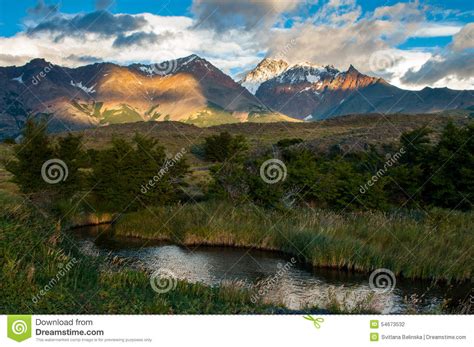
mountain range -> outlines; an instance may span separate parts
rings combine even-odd
[[[347,71],[341,71],[329,65],[321,66],[310,63],[290,64],[282,60],[264,59],[238,82],[227,75],[207,60],[195,55],[155,64],[135,64],[124,66],[108,63],[99,63],[73,68],[62,67],[48,62],[43,59],[34,59],[23,66],[0,67],[0,138],[17,137],[28,117],[47,117],[50,131],[74,130],[111,124],[141,121],[161,121],[172,120],[203,126],[241,122],[309,121],[349,114],[378,113],[430,113],[451,109],[465,109],[474,105],[474,91],[458,91],[445,88],[425,88],[420,91],[409,91],[398,88],[380,78],[364,75],[351,65]]]
[[[431,113],[443,111],[450,109],[464,109],[474,105],[474,90],[461,91],[444,88],[425,88],[420,91],[411,91],[398,88],[390,84],[382,78],[372,77],[361,73],[352,65],[345,71],[340,71],[330,65],[322,66],[309,63],[302,63],[291,65],[282,60],[264,59],[239,82],[251,92],[268,107],[298,119],[315,120],[350,114],[379,113],[387,114],[394,113]]]

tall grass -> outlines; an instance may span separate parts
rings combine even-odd
[[[157,294],[151,288],[148,274],[141,271],[124,268],[109,259],[88,257],[79,252],[75,245],[53,221],[44,218],[20,198],[13,198],[0,192],[0,314],[17,313],[56,314],[75,313],[122,313],[135,314],[158,313],[164,314],[173,313],[271,313],[282,310],[280,307],[251,302],[250,293],[242,289],[229,287],[218,287],[212,288],[201,285],[178,281],[176,289],[164,294]],[[69,269],[48,291],[44,289],[67,264],[73,264]]]
[[[401,213],[365,212],[346,213],[342,215],[329,211],[306,208],[284,212],[268,210],[249,205],[236,207],[224,203],[208,202],[190,205],[162,207],[157,207],[124,215],[114,226],[115,235],[139,237],[147,239],[166,240],[186,245],[200,244],[251,247],[286,252],[302,259],[315,266],[342,268],[361,271],[369,271],[382,267],[388,268],[397,274],[409,278],[427,278],[451,281],[470,279],[474,265],[472,261],[474,238],[474,213],[433,209],[428,214],[406,211]]]

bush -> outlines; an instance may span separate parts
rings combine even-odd
[[[203,146],[205,157],[207,160],[215,162],[221,162],[232,159],[234,160],[238,160],[248,147],[247,143],[244,137],[240,135],[233,136],[227,132],[223,132],[217,135],[206,137]]]
[[[181,191],[184,176],[187,171],[188,167],[183,157],[177,155],[173,158],[167,158],[163,147],[159,145],[157,140],[136,134],[132,142],[117,138],[113,139],[111,148],[93,153],[91,183],[96,203],[100,208],[114,211],[135,210],[151,204],[162,204],[177,200]]]
[[[48,192],[64,196],[68,196],[81,188],[79,168],[79,162],[83,160],[84,154],[81,149],[81,138],[70,134],[65,137],[58,140],[57,143],[53,143],[46,133],[46,125],[45,121],[35,122],[31,119],[27,121],[24,129],[22,142],[15,147],[14,155],[16,160],[6,163],[6,168],[14,175],[13,180],[20,188],[23,193],[28,193]],[[54,164],[58,170],[54,169],[48,173],[48,166],[44,166],[47,160],[61,160],[64,164],[58,165]],[[64,177],[53,184],[46,179],[54,180],[58,177]]]
[[[8,137],[4,139],[3,142],[5,144],[16,144],[16,142],[14,138],[10,138]]]
[[[249,200],[260,205],[276,207],[294,202],[307,203],[315,206],[336,209],[360,209],[364,208],[386,210],[392,207],[411,207],[418,208],[422,205],[433,205],[441,207],[471,209],[474,196],[474,123],[461,129],[448,123],[437,145],[431,145],[428,129],[423,128],[402,134],[399,147],[391,147],[387,157],[373,147],[364,152],[345,155],[335,150],[323,155],[317,155],[302,146],[290,146],[300,142],[290,138],[280,143],[280,150],[272,154],[284,162],[287,173],[286,179],[273,184],[266,183],[260,176],[260,167],[265,160],[271,158],[270,151],[262,154],[253,153],[252,157],[230,164],[226,162],[211,170],[214,181],[213,191],[234,201],[242,201]]]
[[[286,139],[283,139],[278,141],[276,144],[278,147],[283,148],[289,147],[293,145],[299,144],[304,142],[303,139],[299,138],[290,138]]]

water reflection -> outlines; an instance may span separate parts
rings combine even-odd
[[[447,288],[430,287],[430,283],[397,279],[397,287],[391,293],[377,293],[370,289],[368,283],[368,275],[350,273],[342,271],[323,269],[311,269],[293,259],[270,252],[233,248],[215,247],[183,247],[167,244],[143,245],[143,242],[106,239],[97,239],[85,228],[79,235],[79,244],[84,253],[94,256],[108,254],[128,259],[131,266],[139,264],[152,271],[163,269],[171,271],[179,279],[214,286],[227,282],[249,288],[256,298],[261,298],[266,302],[281,303],[291,309],[299,309],[307,307],[316,307],[325,308],[335,301],[343,305],[346,310],[356,309],[358,305],[383,313],[404,313],[411,312],[430,313],[439,308],[447,292]]]

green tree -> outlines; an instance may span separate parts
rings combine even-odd
[[[81,178],[79,169],[83,163],[84,154],[81,149],[81,137],[76,136],[69,134],[64,137],[59,138],[56,143],[49,138],[46,132],[46,123],[43,121],[36,122],[31,119],[26,122],[21,143],[16,146],[14,151],[16,160],[6,163],[6,167],[13,175],[13,181],[19,186],[21,191],[28,194],[32,193],[45,192],[53,193],[55,200],[65,197],[70,198],[78,191],[83,190],[83,182]]]
[[[54,150],[55,156],[61,160],[66,164],[67,172],[67,178],[63,181],[58,182],[57,187],[62,194],[66,196],[71,196],[77,192],[83,190],[85,182],[84,183],[83,175],[81,175],[80,168],[86,166],[86,160],[84,151],[82,149],[82,137],[73,135],[69,133],[64,137],[59,138]]]
[[[183,179],[188,167],[183,156],[168,158],[165,153],[164,149],[155,139],[142,136],[137,134],[131,142],[115,137],[110,148],[93,153],[91,184],[95,199],[94,203],[99,209],[116,211],[135,210],[151,205],[162,204],[177,200],[184,184]]]
[[[305,142],[300,138],[285,138],[287,139],[282,139],[277,142],[276,145],[281,148],[285,148],[288,147]]]
[[[46,122],[43,121],[37,122],[30,119],[26,122],[23,132],[23,138],[20,144],[15,147],[14,154],[15,160],[6,163],[6,169],[13,174],[13,182],[15,182],[23,193],[31,193],[53,188],[42,177],[42,168],[44,163],[48,160],[54,158],[54,149],[52,144],[46,133]]]
[[[429,202],[439,206],[451,208],[472,208],[472,202],[474,198],[474,122],[465,127],[457,127],[452,123],[448,123],[441,136],[440,140],[434,148],[430,157],[429,170],[429,179],[425,186],[425,193]]]
[[[242,135],[233,136],[227,132],[222,132],[218,135],[213,135],[205,138],[205,143],[204,141],[203,147],[205,154],[205,158],[210,161],[217,162],[222,162],[231,159],[237,160],[242,158],[242,154],[246,151],[248,147],[246,139]]]
[[[429,136],[432,130],[425,128],[420,128],[402,134],[400,138],[400,147],[397,152],[401,155],[395,166],[390,169],[388,173],[388,177],[390,181],[386,188],[391,200],[395,205],[409,207],[418,208],[420,204],[423,204],[423,186],[428,178],[429,162],[431,157],[432,147]]]

